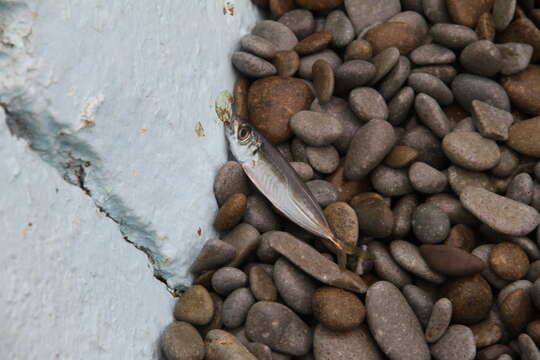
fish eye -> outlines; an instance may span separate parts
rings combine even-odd
[[[238,139],[241,141],[243,141],[250,137],[251,131],[249,127],[244,126],[239,129],[238,135]]]

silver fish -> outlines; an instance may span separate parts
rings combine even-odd
[[[322,239],[327,247],[337,255],[340,268],[345,270],[346,264],[346,255],[365,256],[365,251],[342,241],[333,234],[321,208],[311,192],[298,176],[296,172],[283,157],[277,149],[248,123],[243,122],[237,118],[234,118],[226,124],[226,135],[229,143],[230,151],[243,168],[246,174],[263,195],[284,215],[299,226]]]

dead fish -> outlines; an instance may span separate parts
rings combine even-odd
[[[235,117],[226,124],[226,135],[229,143],[230,151],[243,168],[247,176],[266,198],[286,217],[304,229],[322,238],[326,245],[337,255],[340,268],[345,270],[346,264],[346,255],[365,256],[365,251],[342,241],[333,234],[320,206],[308,188],[300,179],[295,171],[276,148],[249,124],[242,121]]]

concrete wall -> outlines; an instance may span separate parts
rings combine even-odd
[[[5,110],[0,112],[0,263],[3,269],[0,273],[0,359],[149,359],[158,357],[156,345],[161,331],[171,320],[172,297],[154,274],[175,289],[190,284],[187,268],[206,239],[215,235],[211,225],[216,208],[212,192],[213,175],[226,158],[225,140],[214,107],[223,90],[232,89],[234,74],[228,60],[240,37],[249,31],[259,15],[249,0],[224,1],[220,0],[47,0],[0,1],[0,103]]]

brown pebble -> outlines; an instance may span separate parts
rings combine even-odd
[[[419,154],[417,150],[407,146],[398,145],[394,147],[390,153],[388,154],[384,160],[384,164],[392,168],[397,169],[403,168],[407,167],[418,158]]]
[[[193,285],[200,285],[204,287],[208,290],[212,290],[212,288],[211,279],[215,272],[215,270],[212,270],[204,272],[193,280]]]
[[[493,300],[493,296],[490,285],[487,282],[480,274],[453,279],[446,282],[441,290],[441,296],[446,297],[451,300],[453,307],[453,311],[452,318],[455,323],[466,324],[474,324],[486,318],[491,308]]]
[[[370,42],[372,46],[374,55],[376,55],[388,48],[395,47],[400,51],[401,55],[408,55],[417,45],[416,31],[415,28],[408,24],[401,22],[387,22],[376,26],[367,32],[366,40]]]
[[[487,12],[489,12],[493,3],[493,0],[477,0],[473,1],[467,0],[446,0],[447,6],[449,14],[452,19],[454,23],[466,26],[473,28],[476,26],[481,15]]]
[[[540,31],[532,21],[526,17],[515,18],[515,19],[498,37],[498,41],[501,43],[515,42],[520,43],[526,43],[534,47],[534,51],[532,61],[535,62],[540,59]]]
[[[328,103],[331,99],[334,91],[334,85],[335,81],[334,72],[331,65],[327,61],[323,59],[319,59],[313,64],[312,71],[313,87],[314,85],[315,92],[320,104],[324,104]]]
[[[369,179],[366,179],[358,181],[350,181],[345,179],[344,174],[344,169],[342,165],[340,165],[337,170],[326,178],[326,182],[327,181],[334,185],[338,194],[338,201],[348,202],[356,195],[360,193],[368,190],[369,186]]]
[[[298,71],[300,64],[300,60],[298,54],[293,50],[284,50],[282,51],[278,51],[274,57],[273,62],[276,67],[278,75],[282,77],[291,77]]]
[[[300,55],[307,55],[315,53],[326,48],[330,43],[332,39],[332,36],[330,32],[322,31],[309,36],[301,41],[296,45],[294,50]]]
[[[241,220],[245,212],[247,204],[247,198],[245,194],[241,193],[235,193],[228,198],[224,204],[219,210],[214,223],[215,227],[220,231],[229,230],[238,224]]]
[[[470,326],[471,331],[472,330],[477,348],[483,348],[494,344],[498,342],[501,338],[503,333],[500,325],[496,322],[490,319],[487,319],[477,324]]]
[[[479,17],[478,22],[476,28],[476,33],[479,40],[485,40],[494,41],[496,33],[496,31],[492,15],[488,11]]]
[[[466,251],[471,252],[476,246],[476,241],[474,232],[471,228],[466,225],[462,224],[457,224],[452,227],[448,236],[445,241],[445,245],[458,248]]]
[[[235,83],[233,93],[234,101],[233,105],[234,107],[234,111],[235,115],[241,119],[247,119],[248,115],[248,98],[249,82],[246,78],[240,77]]]
[[[455,67],[448,65],[434,65],[430,66],[426,66],[420,67],[413,69],[411,73],[416,73],[420,72],[423,73],[427,73],[434,76],[438,78],[445,83],[451,83],[457,74]]]
[[[513,105],[525,112],[534,115],[540,115],[540,66],[536,65],[529,65],[525,70],[513,75],[503,78],[501,82],[509,97]]]
[[[296,0],[297,5],[300,7],[307,8],[305,9],[316,11],[333,9],[339,6],[343,3],[343,0]]]
[[[527,333],[536,344],[538,346],[540,346],[540,320],[536,320],[531,322],[527,325],[527,330],[526,328]]]
[[[489,261],[489,265],[492,271],[501,278],[507,280],[518,280],[522,278],[527,274],[529,267],[529,260],[523,249],[514,243],[506,242],[495,245],[490,254]]]
[[[355,201],[356,197],[351,200],[351,205],[356,211],[358,218],[360,232],[364,235],[379,238],[383,238],[391,235],[394,225],[394,219],[393,214],[388,204],[383,200],[372,197],[359,201]]]
[[[509,137],[507,143],[508,146],[514,150],[522,154],[535,157],[540,157],[540,116],[534,118],[517,122],[512,125],[509,129]]]
[[[498,360],[500,356],[504,355],[505,354],[513,354],[514,352],[509,346],[501,344],[496,344],[491,346],[490,346],[480,351],[479,351],[477,356],[478,360]]]
[[[517,289],[507,296],[503,301],[499,309],[501,319],[512,336],[513,335],[518,335],[534,317],[534,309],[533,309],[528,289]]]
[[[338,288],[328,287],[321,287],[314,293],[312,305],[314,315],[316,319],[329,329],[340,331],[348,331],[353,329],[360,325],[364,320],[365,316],[365,307],[358,297],[353,293]]]
[[[197,328],[203,337],[210,331],[216,329],[221,329],[223,325],[222,317],[221,315],[222,311],[223,301],[216,293],[209,293],[213,301],[215,312],[214,310],[214,315],[211,321],[207,324],[202,326],[198,326]]]
[[[289,11],[293,10],[295,8],[295,4],[294,0],[269,0],[269,6],[272,17],[276,19],[279,18]]]
[[[308,110],[314,98],[311,90],[304,80],[293,78],[285,78],[273,76],[255,81],[251,86],[249,90],[248,101],[249,105],[249,120],[268,140],[274,143],[279,143],[288,140],[293,133],[289,127],[289,120],[292,115],[302,110]]]
[[[453,276],[466,276],[479,273],[484,270],[485,264],[481,259],[464,250],[446,245],[433,245],[425,244],[420,247],[420,251],[422,255],[431,269],[442,274]]]
[[[250,288],[251,292],[257,301],[277,301],[277,289],[271,277],[262,266],[254,265],[249,270],[249,280]]]
[[[345,61],[356,60],[369,60],[373,56],[373,52],[372,47],[369,41],[361,39],[357,40],[353,40],[347,47],[344,59]]]
[[[339,239],[351,245],[357,245],[359,228],[358,225],[358,219],[355,210],[345,202],[336,202],[324,208],[324,214],[329,224],[332,231],[336,236]]]
[[[194,360],[203,360],[205,353],[205,346],[200,335],[193,326],[185,322],[172,322],[165,330],[161,339],[161,345],[162,351],[168,360],[183,360],[187,359]]]
[[[179,321],[184,321],[194,325],[203,325],[207,324],[212,320],[214,313],[214,302],[208,291],[202,285],[194,285],[182,295],[176,304],[174,311],[174,317]]]

